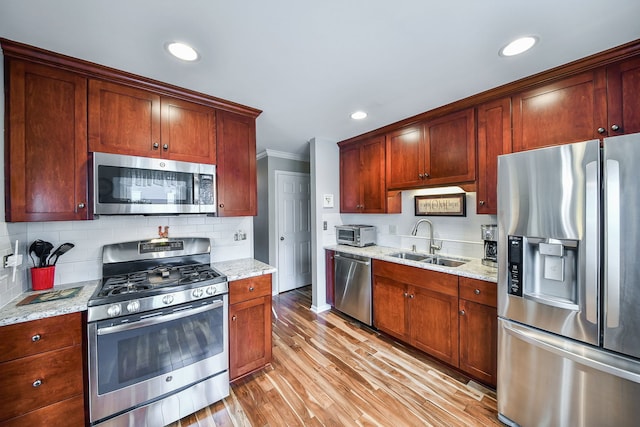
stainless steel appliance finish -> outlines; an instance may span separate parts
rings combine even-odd
[[[508,425],[533,426],[569,426],[636,425],[640,415],[640,321],[640,272],[637,268],[635,244],[640,238],[637,219],[640,214],[640,193],[634,168],[640,161],[640,134],[604,139],[603,148],[597,140],[500,156],[498,163],[498,310],[499,319],[498,400],[499,418]]]
[[[340,311],[370,326],[372,325],[372,285],[371,278],[372,264],[370,258],[340,252],[336,252],[334,257],[335,279],[335,308]]]
[[[93,157],[93,185],[94,215],[115,215],[132,214],[153,215],[172,214],[216,214],[216,165],[191,163],[155,158],[149,158],[94,152]]]
[[[229,394],[228,358],[228,286],[226,276],[210,266],[210,241],[203,238],[165,238],[108,245],[103,248],[103,281],[88,302],[88,349],[90,421],[92,425],[115,427],[137,425],[166,425],[222,398]]]
[[[360,247],[375,245],[376,239],[376,230],[375,226],[358,224],[353,224],[349,225],[342,225],[336,226],[336,235],[337,243],[351,246]]]
[[[497,225],[481,225],[481,237],[484,242],[484,256],[481,262],[484,265],[494,267],[498,267],[497,258],[497,248],[498,234]]]

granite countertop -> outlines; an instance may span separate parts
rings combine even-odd
[[[486,266],[482,264],[480,259],[438,253],[437,255],[455,259],[464,259],[470,261],[458,267],[449,267],[404,259],[389,256],[390,254],[398,252],[410,252],[409,250],[375,245],[361,248],[344,245],[331,245],[325,247],[325,249],[348,253],[396,263],[425,269],[430,270],[443,272],[455,275],[497,283],[497,268]]]
[[[0,327],[8,325],[76,312],[87,310],[87,302],[102,280],[87,281],[54,286],[54,288],[44,291],[27,291],[0,308]],[[252,277],[276,272],[276,268],[251,258],[229,261],[215,262],[211,265],[227,276],[229,281]],[[76,287],[82,288],[78,294],[70,298],[56,300],[19,306],[17,305],[27,297],[52,291],[57,291]]]

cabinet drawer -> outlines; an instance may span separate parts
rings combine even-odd
[[[463,277],[459,277],[459,298],[475,302],[493,307],[497,307],[497,284],[480,280]]]
[[[84,399],[82,393],[71,398],[30,412],[2,423],[2,427],[21,427],[25,426],[36,427],[65,426],[81,426],[85,425],[85,418]]]
[[[82,324],[80,312],[58,316],[6,326],[0,328],[0,362],[3,362],[52,350],[80,344],[82,337]]]
[[[229,282],[229,296],[230,304],[233,304],[255,298],[265,296],[270,296],[272,292],[271,285],[271,274],[259,276]]]
[[[0,393],[3,397],[0,401],[0,420],[5,420],[83,393],[83,369],[82,346],[78,345],[19,359],[14,360],[0,364]],[[35,386],[36,381],[40,381],[40,385]]]

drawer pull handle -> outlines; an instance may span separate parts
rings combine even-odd
[[[249,291],[252,292],[254,291],[254,287],[252,285],[250,288],[249,286]]]
[[[39,334],[35,334],[37,335],[32,336],[32,342],[36,342],[40,341],[41,337],[41,335]]]
[[[482,292],[478,289],[475,289],[474,293],[477,295],[478,295]]]
[[[36,388],[42,385],[42,380],[38,379],[34,381],[32,385],[35,389]]]

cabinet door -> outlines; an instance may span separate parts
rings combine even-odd
[[[230,305],[229,309],[230,323],[229,345],[230,359],[230,378],[235,379],[254,370],[262,367],[271,361],[271,296],[265,296]]]
[[[459,303],[460,323],[460,368],[472,376],[489,385],[495,386],[497,378],[497,309],[489,306],[466,300],[460,299]]]
[[[609,115],[608,128],[603,135],[612,136],[640,132],[640,95],[640,58],[635,58],[629,60],[614,64],[607,68],[608,115]]]
[[[398,338],[408,341],[407,329],[408,325],[408,320],[406,311],[407,291],[404,284],[382,276],[374,276],[373,291],[373,302],[374,326],[380,330]]]
[[[217,154],[218,216],[257,216],[257,203],[256,147],[255,134],[255,119],[223,111],[217,111]]]
[[[160,96],[147,91],[118,84],[97,80],[89,80],[89,151],[103,152],[148,157],[161,157],[160,141]]]
[[[162,156],[173,160],[190,162],[215,164],[216,156],[215,109],[194,103],[167,97],[161,97],[161,142]]]
[[[474,109],[471,108],[430,121],[425,124],[424,136],[426,145],[425,169],[423,171],[425,185],[436,185],[451,184],[475,181],[476,146],[475,135]]]
[[[497,157],[502,154],[510,153],[512,148],[511,127],[511,98],[506,98],[478,106],[477,111],[478,124],[477,139],[478,163],[477,186],[477,214],[497,214]]]
[[[362,191],[362,200],[361,198],[362,211],[366,213],[386,213],[386,198],[385,175],[385,136],[380,136],[364,142],[361,147],[360,154],[362,167],[360,180]]]
[[[340,148],[340,213],[361,213],[361,183],[360,178],[361,174],[360,170],[361,166],[360,157],[360,144],[355,144]]]
[[[419,287],[410,287],[409,292],[409,316],[410,320],[409,324],[411,340],[411,344],[424,351],[453,366],[458,366],[458,300],[457,295],[451,295]]]
[[[386,170],[387,188],[392,189],[402,189],[425,185],[423,179],[425,151],[423,137],[423,130],[421,125],[405,128],[389,133],[386,138]]]
[[[50,67],[17,60],[9,60],[8,65],[6,149],[5,196],[6,222],[34,221],[81,220],[89,218],[87,204],[87,105],[87,80],[73,73]]]
[[[606,86],[604,69],[584,73],[544,86],[514,95],[513,100],[513,151],[518,152],[547,146],[571,143],[600,138],[598,128],[603,127],[606,122]]]

